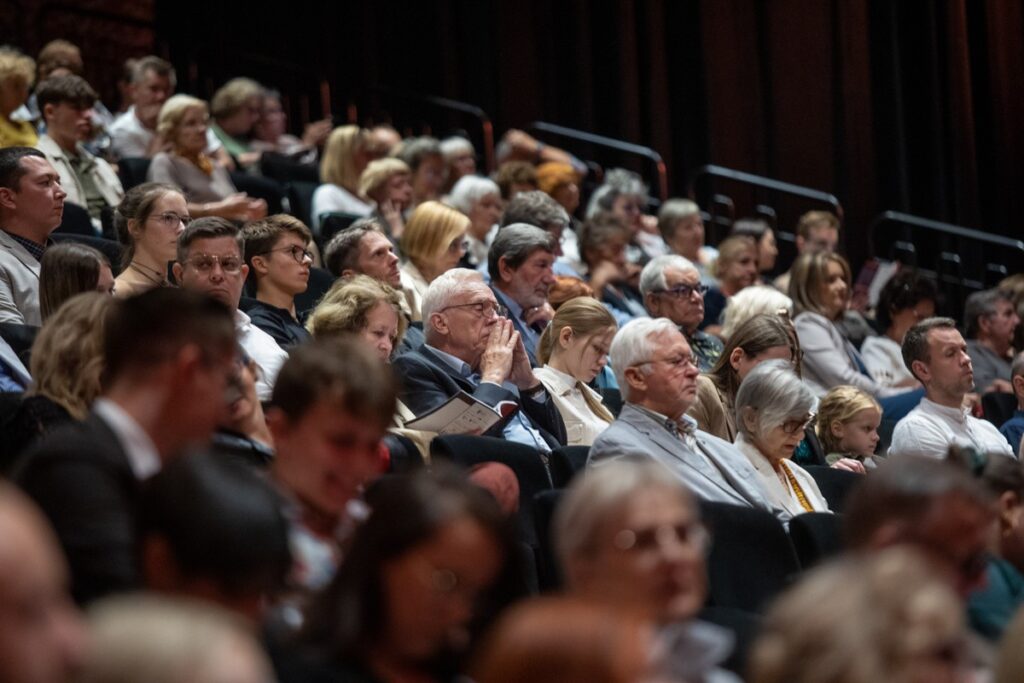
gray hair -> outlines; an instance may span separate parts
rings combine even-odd
[[[361,241],[367,233],[374,232],[385,234],[383,225],[378,218],[366,217],[357,220],[350,226],[334,235],[324,247],[323,260],[325,266],[335,277],[341,277],[343,271],[347,269],[353,269],[357,267]]]
[[[651,360],[657,347],[651,339],[655,335],[672,331],[678,332],[678,327],[668,318],[637,318],[625,324],[616,334],[610,347],[609,359],[624,399],[629,401],[629,385],[625,378],[625,370]],[[648,370],[643,371],[649,375]]]
[[[986,290],[973,293],[966,298],[964,309],[964,325],[967,338],[976,338],[980,330],[980,319],[997,313],[997,304],[1003,300],[1013,305],[1013,297],[1006,291],[996,288]]]
[[[814,405],[814,393],[799,379],[789,361],[775,360],[760,363],[743,379],[735,398],[736,428],[747,437],[758,438],[789,420],[804,418]],[[752,411],[757,415],[752,428],[743,417]]]
[[[508,202],[500,223],[502,227],[518,223],[524,223],[547,230],[556,224],[562,229],[569,224],[570,218],[566,210],[551,197],[542,191],[534,190],[518,194]]]
[[[670,240],[674,236],[676,227],[680,221],[700,213],[700,209],[697,203],[688,199],[672,198],[663,204],[658,214],[658,228],[660,233],[665,240]]]
[[[514,269],[519,267],[534,251],[541,250],[554,254],[555,248],[554,237],[548,232],[535,226],[521,223],[507,226],[498,231],[489,249],[488,256],[488,271],[492,282],[500,282],[499,265],[500,258],[504,257],[506,265]]]
[[[905,366],[917,379],[912,363],[919,360],[926,363],[930,362],[930,346],[928,335],[933,329],[956,329],[955,320],[945,317],[932,317],[924,320],[911,327],[905,335],[902,343],[901,350]]]
[[[623,507],[641,491],[656,488],[673,492],[689,507],[700,514],[691,493],[664,465],[652,460],[622,459],[607,462],[586,470],[583,475],[576,478],[558,505],[552,524],[553,539],[557,558],[564,571],[574,560],[594,553],[598,548],[601,533],[609,523],[621,515]]]
[[[427,157],[434,156],[443,156],[441,152],[440,144],[437,139],[429,136],[424,136],[405,140],[396,156],[410,167],[411,171],[415,172],[421,164]]]
[[[640,175],[632,171],[620,168],[609,170],[606,174],[602,185],[596,189],[588,204],[585,216],[588,219],[600,211],[610,211],[619,195],[640,196],[645,204],[648,196],[648,187],[643,181]]]
[[[469,152],[475,154],[475,150],[471,142],[465,138],[460,136],[452,136],[444,139],[440,143],[440,151],[446,160],[462,152]]]
[[[766,285],[755,285],[743,289],[728,300],[723,316],[723,323],[721,333],[723,338],[729,339],[734,331],[742,324],[751,318],[761,315],[777,315],[781,309],[785,309],[791,318],[793,313],[793,300],[773,287]]]
[[[667,284],[664,272],[670,268],[682,271],[691,270],[698,273],[696,266],[686,258],[675,254],[656,256],[645,265],[640,275],[639,286],[642,296],[646,297],[649,293],[667,289]]]
[[[463,289],[468,283],[477,283],[484,284],[483,276],[477,271],[464,268],[454,268],[443,273],[431,282],[423,298],[421,309],[425,333],[429,335],[432,330],[429,322],[432,314],[446,307]]]
[[[488,178],[472,175],[465,175],[460,178],[453,187],[448,198],[448,204],[463,213],[468,214],[483,197],[492,194],[500,198],[500,190],[497,184]]]

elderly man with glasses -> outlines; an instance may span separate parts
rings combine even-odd
[[[684,257],[676,255],[665,255],[652,258],[641,272],[639,286],[645,305],[651,316],[667,318],[677,325],[686,338],[701,373],[710,371],[722,353],[723,345],[721,339],[697,329],[704,317],[704,296],[708,288],[700,282],[700,274],[696,266]]]
[[[401,399],[418,417],[442,405],[462,390],[501,413],[503,418],[483,435],[501,437],[547,452],[566,443],[565,428],[553,401],[533,372],[522,341],[506,312],[478,272],[466,269],[453,269],[442,274],[431,283],[424,297],[422,306],[425,344],[419,349],[397,357],[393,364],[404,383]]]

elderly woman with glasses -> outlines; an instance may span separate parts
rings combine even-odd
[[[814,404],[814,395],[803,383],[793,370],[791,363],[784,361],[767,361],[750,371],[740,386],[735,399],[736,422],[739,433],[735,445],[748,458],[758,475],[759,482],[769,501],[794,516],[808,512],[829,512],[828,504],[811,475],[790,459],[804,436],[804,430],[813,417],[811,410]]]

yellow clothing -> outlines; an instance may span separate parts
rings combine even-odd
[[[17,121],[12,121],[0,116],[0,148],[19,146],[33,147],[37,144],[38,136],[34,127],[29,122]]]

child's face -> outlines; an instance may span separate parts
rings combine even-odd
[[[875,408],[868,408],[857,412],[847,423],[834,422],[831,428],[834,434],[839,440],[841,452],[867,456],[874,454],[879,438],[877,431],[881,420],[881,414]]]

